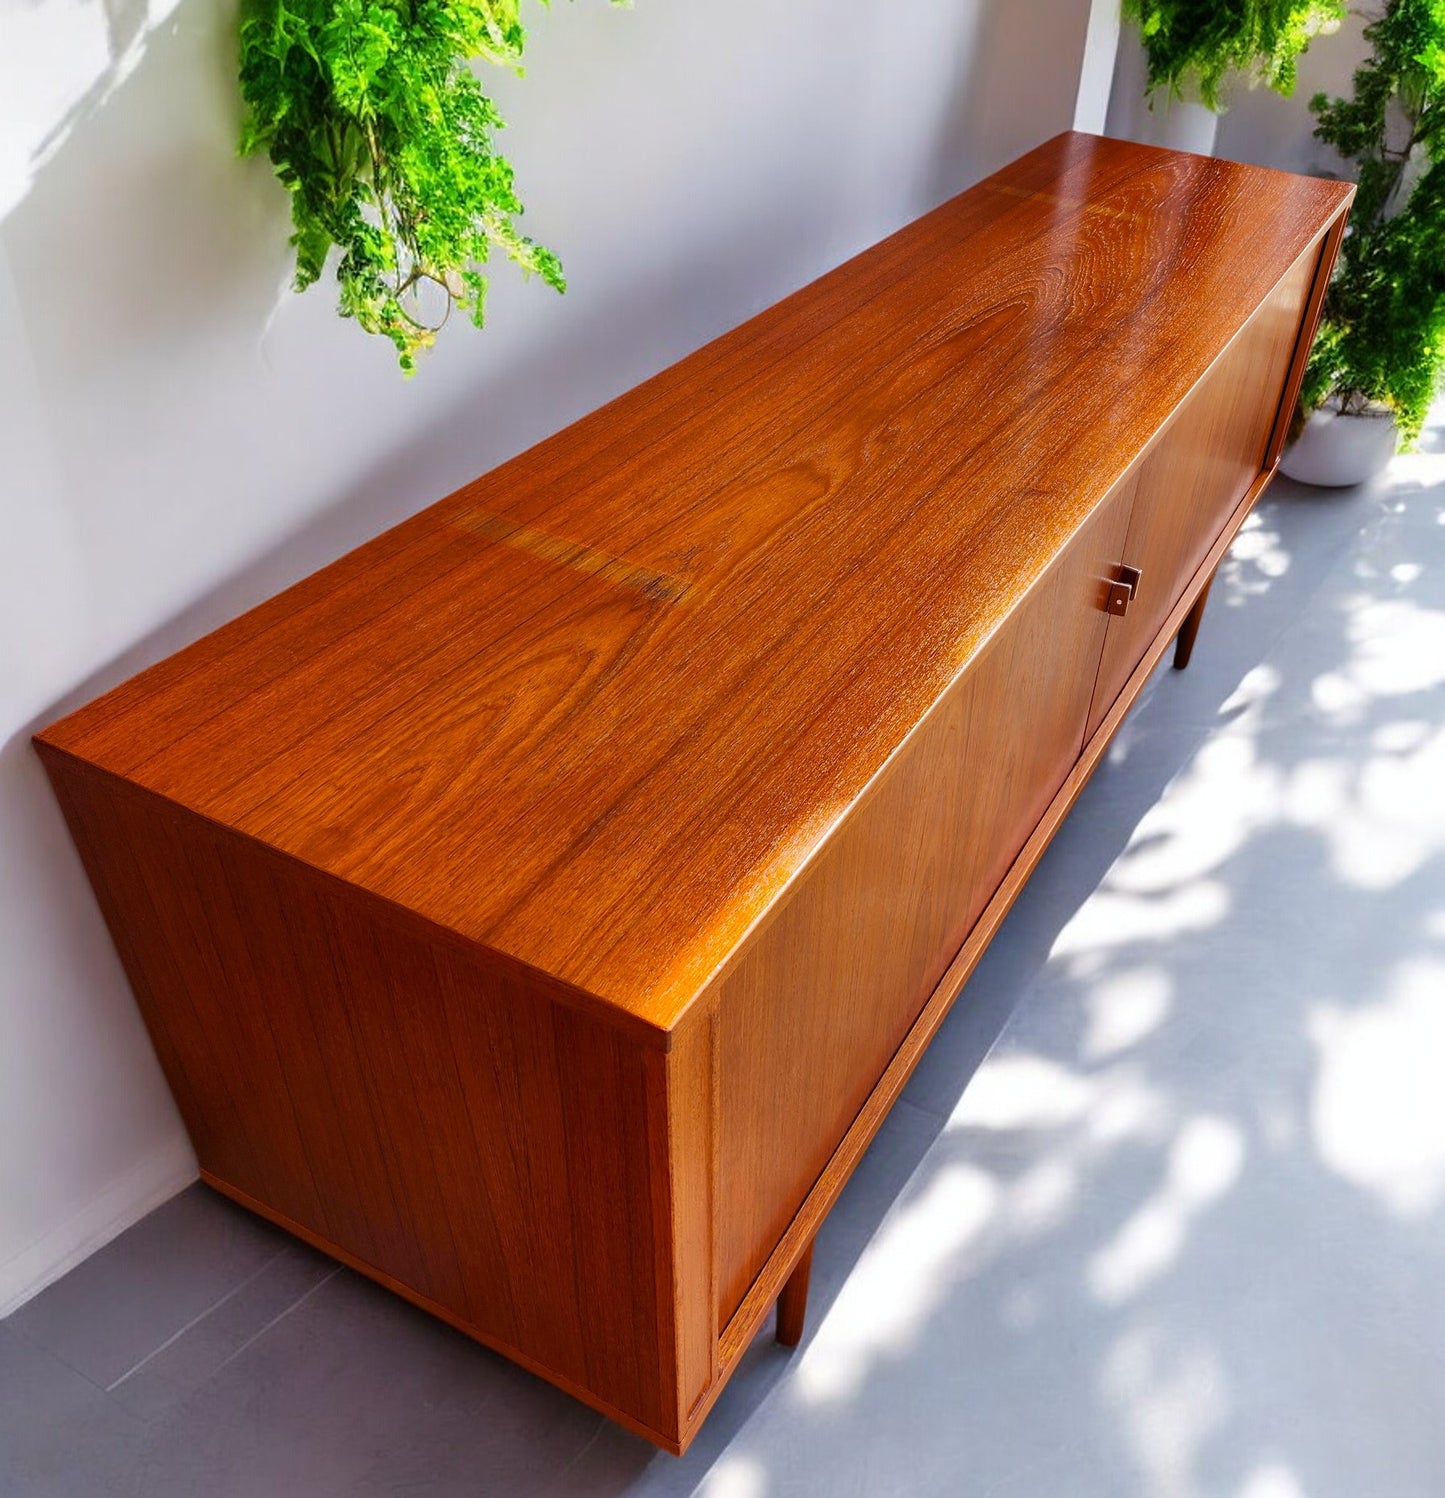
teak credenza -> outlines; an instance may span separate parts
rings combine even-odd
[[[681,1452],[775,1302],[783,1341],[798,1339],[815,1231],[1138,690],[1173,638],[1186,658],[1214,566],[1276,465],[1352,188],[1072,133],[1056,139],[624,396],[56,724],[37,741],[199,1156],[205,1180],[663,1446]]]

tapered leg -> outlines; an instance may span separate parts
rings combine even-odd
[[[1213,580],[1212,575],[1186,616],[1177,635],[1173,665],[1174,669],[1183,670],[1189,663]]]
[[[777,1303],[776,1340],[783,1346],[794,1347],[800,1342],[804,1329],[813,1247],[810,1243],[781,1291]]]

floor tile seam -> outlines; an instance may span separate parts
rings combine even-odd
[[[283,1245],[261,1265],[218,1299],[201,1311],[104,1388],[105,1393],[110,1394],[216,1312],[229,1303],[264,1275],[287,1253],[289,1245]]]
[[[18,1342],[22,1342],[26,1350],[38,1357],[46,1357],[54,1363],[84,1381],[101,1396],[105,1392],[105,1384],[98,1384],[83,1368],[78,1368],[63,1353],[45,1345],[19,1327],[6,1327]]]
[[[80,1379],[99,1394],[105,1394],[105,1388],[89,1375],[76,1366],[54,1349],[46,1346],[19,1328],[11,1328],[0,1322],[0,1329],[8,1330],[25,1352],[49,1360],[69,1373]]]
[[[228,1355],[207,1377],[207,1382],[213,1379],[263,1337],[320,1291],[343,1271],[343,1265],[337,1264],[303,1294],[269,1320]]]

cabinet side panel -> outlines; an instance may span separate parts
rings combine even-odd
[[[652,1080],[644,1051],[617,1028],[537,994],[521,979],[347,887],[66,756],[46,754],[49,769],[204,1169],[220,1182],[440,1308],[472,1334],[583,1391],[668,1441],[677,1439],[675,1358],[662,1306],[658,1248],[667,1235],[668,1192],[649,1143]]]
[[[723,980],[716,995],[719,1089],[718,1211],[720,1327],[732,1315],[1079,754],[1105,626],[1104,581],[1119,558],[1132,484],[1129,479],[1099,505],[1054,564],[918,728],[838,830],[778,913]]]
[[[1142,572],[1137,595],[1125,616],[1111,618],[1089,725],[1090,735],[1103,719],[1209,549],[1261,471],[1284,392],[1321,250],[1318,243],[1303,255],[1185,401],[1142,465],[1123,557]]]

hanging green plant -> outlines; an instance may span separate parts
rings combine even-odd
[[[1223,109],[1223,84],[1237,74],[1288,95],[1296,83],[1297,59],[1316,35],[1335,29],[1346,15],[1346,0],[1123,0],[1123,16],[1138,26],[1148,60],[1147,90],[1164,90],[1173,98],[1194,97],[1216,113]]]
[[[242,152],[266,152],[291,195],[298,292],[318,281],[335,246],[340,313],[392,341],[406,375],[455,308],[483,326],[488,281],[482,269],[494,247],[560,292],[566,286],[559,258],[518,231],[515,220],[522,211],[509,162],[494,149],[493,136],[505,124],[468,64],[476,57],[520,71],[525,39],[517,0],[244,0],[240,28],[240,84],[247,111],[241,143]]]
[[[1320,330],[1309,361],[1302,397],[1306,410],[1330,403],[1347,415],[1382,407],[1393,411],[1403,445],[1417,438],[1434,397],[1445,383],[1445,0],[1391,0],[1365,32],[1372,54],[1354,74],[1352,99],[1315,96],[1310,106],[1318,121],[1315,134],[1356,166],[1358,190],[1336,272],[1326,296]]]

